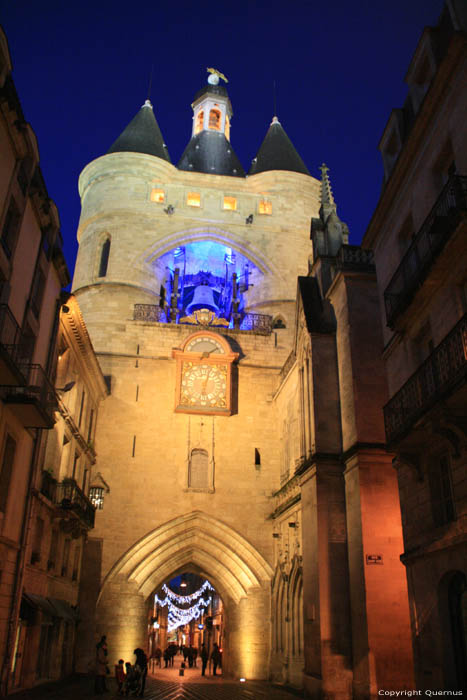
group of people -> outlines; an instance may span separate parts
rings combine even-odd
[[[183,654],[184,664],[188,663],[189,668],[197,667],[198,649],[192,646],[183,645],[179,647],[175,644],[171,642],[166,648],[163,653],[159,646],[154,651],[153,656],[156,660],[157,666],[162,667],[162,658],[164,661],[164,668],[173,667],[174,663],[174,658],[178,653]],[[210,657],[204,643],[199,653],[201,664],[202,674],[204,677],[209,658],[211,658],[212,663],[212,671],[213,675],[217,675],[217,669],[221,667],[222,654],[217,643],[214,643],[212,652]]]
[[[115,665],[115,677],[119,694],[127,696],[131,694],[143,698],[148,670],[148,659],[142,648],[136,648],[134,652],[136,659],[134,665],[121,659]],[[182,664],[183,668],[188,660],[189,668],[196,667],[198,651],[193,645],[180,647],[172,643],[167,647],[163,654],[159,647],[155,650],[153,655],[157,662],[157,665],[161,667],[161,659],[164,658],[165,668],[174,665],[174,658],[178,651],[183,655],[184,660]],[[110,674],[106,636],[104,634],[96,646],[96,661],[95,694],[101,694],[107,692],[106,677]],[[217,643],[214,643],[212,652],[210,656],[204,643],[199,653],[201,661],[201,675],[205,676],[207,665],[210,657],[212,664],[212,675],[217,675],[217,669],[222,666],[222,654]]]
[[[129,696],[130,692],[134,696],[143,697],[145,688],[147,674],[148,670],[147,657],[142,648],[136,648],[134,652],[136,659],[133,665],[129,662],[125,662],[121,658],[115,666],[115,677],[117,684],[119,694]],[[104,634],[96,646],[96,661],[95,694],[102,694],[107,692],[106,681],[106,676],[110,674],[110,671],[107,658],[108,654],[106,637]]]

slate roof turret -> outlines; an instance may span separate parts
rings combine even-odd
[[[203,130],[191,138],[184,151],[177,166],[179,170],[199,172],[220,175],[225,175],[237,177],[245,177],[245,173],[243,167],[233,149],[232,146],[223,133],[216,131]]]
[[[150,101],[146,100],[143,106],[108,150],[107,153],[128,152],[144,153],[158,157],[167,161],[171,162],[167,147],[163,139],[161,132],[154,114],[152,105]]]
[[[268,131],[255,158],[253,160],[249,173],[251,175],[270,170],[281,170],[297,172],[310,175],[307,168],[276,116],[274,116]]]

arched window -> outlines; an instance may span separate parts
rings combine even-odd
[[[218,130],[219,132],[221,125],[221,114],[220,110],[216,109],[211,109],[209,115],[209,128],[211,129]]]
[[[200,110],[197,115],[196,120],[195,129],[194,133],[196,134],[203,130],[204,118],[204,110]]]
[[[274,319],[272,324],[272,328],[275,329],[285,329],[286,327],[285,321],[279,316]]]
[[[101,254],[99,268],[99,277],[104,277],[107,273],[111,241],[108,237],[102,245]]]
[[[209,463],[207,450],[201,449],[192,449],[191,454],[188,478],[188,487],[193,488],[204,489],[209,487]]]

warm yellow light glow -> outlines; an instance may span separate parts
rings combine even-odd
[[[230,120],[228,116],[229,115],[226,115],[225,120],[225,137],[228,139],[226,140],[230,140]]]
[[[259,214],[264,214],[271,215],[272,213],[272,203],[266,200],[260,200],[258,210]]]
[[[165,199],[165,194],[164,190],[156,188],[154,188],[153,190],[152,188],[150,199],[154,202],[163,203]]]
[[[239,680],[240,682],[244,682],[247,680],[244,678],[240,678]]]
[[[187,205],[191,206],[200,207],[200,193],[189,192],[187,196]]]
[[[221,114],[220,110],[216,109],[211,109],[209,115],[209,128],[214,130],[218,130],[219,131],[221,127]]]
[[[225,196],[223,206],[224,210],[236,210],[237,208],[237,200],[235,197]]]
[[[196,120],[195,129],[194,133],[196,134],[200,132],[203,128],[204,118],[204,110],[200,110],[197,115]]]

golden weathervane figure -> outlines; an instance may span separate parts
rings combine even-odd
[[[212,84],[218,84],[219,80],[219,78],[226,82],[227,84],[228,80],[224,74],[216,69],[208,66],[207,70],[211,75],[209,76],[208,81]]]

